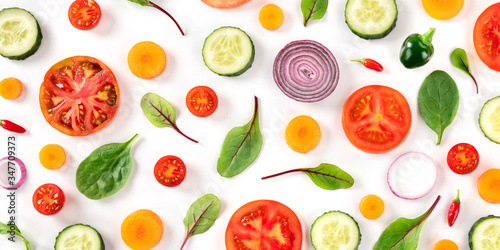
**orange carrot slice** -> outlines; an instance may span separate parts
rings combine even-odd
[[[65,151],[60,145],[54,144],[48,144],[42,148],[39,154],[39,158],[41,165],[50,170],[53,170],[61,168],[64,164],[66,160],[66,155]]]
[[[22,82],[19,79],[12,77],[8,78],[6,78],[1,81],[0,82],[0,96],[8,100],[12,100],[16,99],[22,94],[23,88]]]
[[[161,239],[163,235],[164,229],[162,221],[158,215],[152,211],[147,209],[142,209],[134,212],[127,216],[122,223],[121,228],[121,234],[122,238],[126,245],[135,250],[148,250],[152,248],[158,244]]]
[[[365,218],[370,219],[376,219],[378,218],[384,213],[385,207],[383,200],[379,197],[375,195],[371,194],[362,198],[360,202],[359,207],[361,213]]]
[[[483,173],[479,178],[477,186],[478,192],[482,199],[489,203],[495,204],[500,203],[500,169],[492,168]]]
[[[263,27],[268,30],[275,30],[279,28],[283,23],[284,19],[284,14],[281,8],[278,6],[274,4],[268,4],[261,8],[261,9],[259,13],[259,20],[262,26]]]
[[[433,250],[459,250],[459,249],[455,242],[452,241],[447,239],[446,239],[438,241],[433,247]]]
[[[291,149],[297,152],[302,153],[306,153],[310,151],[315,148],[319,144],[321,137],[321,132],[320,128],[318,124],[314,119],[310,117],[305,115],[300,115],[291,120],[287,126],[285,133],[285,138],[287,143]]]
[[[152,79],[157,77],[163,73],[166,67],[167,61],[167,57],[164,50],[157,44],[153,42],[149,41],[144,41],[137,44],[133,46],[129,52],[128,57],[128,64],[130,69],[132,73],[138,77],[145,79]]]

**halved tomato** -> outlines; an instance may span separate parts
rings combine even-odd
[[[217,109],[218,103],[218,98],[216,94],[210,87],[204,86],[196,86],[189,91],[186,96],[186,104],[189,111],[194,115],[200,117],[206,117],[212,114]]]
[[[75,0],[70,6],[68,12],[68,17],[71,24],[76,28],[82,30],[88,30],[92,29],[97,26],[100,21],[101,15],[101,10],[99,5],[93,0]]]
[[[302,246],[302,230],[300,221],[294,212],[288,207],[281,203],[271,200],[257,200],[248,203],[239,208],[232,216],[228,224],[225,234],[225,244],[227,250],[300,250]]]
[[[33,205],[38,212],[44,215],[52,215],[57,213],[63,208],[65,201],[65,196],[61,188],[54,184],[50,183],[46,183],[37,188],[33,194],[32,201]]]
[[[500,70],[500,2],[491,5],[483,11],[477,19],[474,27],[473,36],[473,41],[476,52],[483,63],[484,63],[490,68],[499,72]]]
[[[183,161],[179,157],[171,155],[167,155],[159,159],[155,165],[154,170],[154,175],[157,181],[161,184],[168,187],[173,187],[177,186],[182,183],[185,178],[186,174],[186,167]]]
[[[449,167],[454,173],[463,175],[468,174],[474,171],[478,167],[479,161],[479,156],[478,152],[474,146],[470,144],[466,143],[459,143],[452,147],[449,151],[447,157],[447,163]]]
[[[356,148],[369,153],[383,153],[388,152],[396,148],[405,140],[409,133],[411,125],[411,113],[409,105],[406,99],[401,93],[394,89],[389,87],[377,85],[370,85],[359,89],[350,96],[345,103],[343,108],[342,121],[343,128],[346,135],[349,140]]]
[[[57,63],[48,70],[40,89],[39,98],[40,106],[44,117],[51,126],[63,133],[72,136],[82,136],[91,134],[103,128],[109,124],[117,112],[119,105],[119,88],[115,77],[111,70],[103,63],[99,60],[88,56],[75,56],[63,60]]]

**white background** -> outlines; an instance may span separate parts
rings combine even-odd
[[[299,0],[253,0],[237,9],[219,10],[207,6],[198,0],[155,0],[176,18],[187,34],[183,38],[168,17],[153,8],[140,6],[125,0],[97,0],[103,10],[100,25],[90,31],[79,31],[69,24],[67,13],[71,0],[1,0],[0,8],[18,6],[33,12],[40,23],[44,37],[39,52],[24,61],[12,61],[0,57],[0,79],[17,76],[24,84],[24,93],[15,101],[0,100],[0,118],[12,120],[28,128],[27,134],[17,135],[17,155],[27,164],[28,174],[25,184],[16,192],[16,223],[35,249],[51,249],[59,231],[74,223],[90,224],[100,232],[108,249],[127,249],[120,236],[120,227],[124,218],[133,211],[144,208],[155,211],[163,220],[165,231],[162,239],[155,249],[179,249],[184,237],[183,218],[188,207],[196,199],[207,193],[217,194],[222,203],[220,216],[210,230],[189,240],[185,249],[224,249],[224,234],[227,223],[234,211],[245,203],[258,199],[272,199],[284,203],[294,210],[300,219],[304,234],[303,249],[312,249],[309,238],[310,226],[317,217],[330,210],[339,210],[349,213],[359,224],[362,235],[360,249],[371,249],[384,229],[398,217],[415,218],[428,209],[439,194],[442,198],[420,233],[419,249],[431,249],[434,243],[445,238],[455,241],[461,249],[468,249],[467,232],[478,218],[491,214],[500,215],[499,205],[488,204],[479,197],[476,187],[478,176],[488,169],[498,167],[498,153],[500,146],[484,137],[477,124],[479,111],[486,100],[499,95],[500,73],[490,70],[478,58],[473,46],[472,31],[476,18],[488,6],[496,1],[466,0],[462,11],[453,19],[446,21],[433,20],[425,12],[419,1],[397,1],[399,12],[396,28],[384,39],[366,41],[355,36],[347,27],[343,14],[346,1],[331,1],[324,19],[310,22],[307,28],[303,26]],[[121,93],[121,106],[114,120],[104,129],[88,137],[69,137],[53,129],[43,118],[38,103],[38,91],[45,73],[54,63],[73,55],[88,55],[100,59],[112,69],[118,80]],[[359,151],[350,144],[341,128],[341,109],[348,96],[360,87],[371,84],[382,84],[399,90],[407,99],[412,110],[413,122],[410,135],[400,147],[386,154],[374,155]],[[329,48],[338,60],[341,80],[332,95],[317,103],[300,103],[286,97],[276,86],[272,77],[272,67],[275,55],[287,43],[301,39],[312,39],[320,42]],[[92,150],[106,143],[126,141],[136,133],[141,134],[132,149],[134,164],[128,184],[115,195],[98,201],[90,200],[78,192],[75,185],[75,173],[79,164]],[[205,38],[215,29],[227,25],[236,26],[247,32],[255,44],[256,55],[252,68],[239,77],[221,77],[208,70],[203,64],[201,49]],[[436,69],[446,70],[455,80],[460,92],[460,107],[456,119],[445,132],[441,146],[435,146],[437,136],[425,124],[418,114],[416,99],[418,89],[424,78]],[[262,150],[255,163],[238,176],[229,179],[218,176],[216,165],[223,139],[231,128],[247,123],[252,116],[254,94],[259,98],[260,124],[264,139]],[[398,198],[389,191],[385,177],[390,163],[401,154],[412,150],[424,152],[434,159],[440,169],[437,185],[428,196],[411,201]],[[139,41],[155,41],[166,51],[168,59],[167,70],[155,80],[142,80],[132,74],[127,65],[127,55],[130,48]],[[298,167],[315,167],[321,163],[336,164],[354,177],[356,183],[348,190],[327,191],[315,186],[305,175],[298,173],[264,181],[259,179],[266,175]],[[307,154],[296,153],[287,146],[283,136],[287,122],[302,113],[311,116],[321,125],[322,137],[319,146]],[[437,28],[434,36],[435,56],[425,67],[411,70],[404,68],[398,60],[400,45],[410,33],[425,33],[431,27]],[[146,92],[154,92],[168,100],[177,110],[177,124],[184,133],[200,141],[198,145],[182,137],[172,129],[154,127],[141,112],[140,99]],[[458,142],[469,142],[478,148],[481,160],[477,171],[465,176],[459,176],[450,171],[446,163],[446,153]],[[152,170],[157,160],[164,155],[178,155],[187,165],[187,177],[180,186],[173,188],[162,187],[153,177]],[[186,108],[184,101],[187,91],[196,85],[209,85],[219,96],[219,108],[208,118],[196,118]],[[58,184],[65,192],[66,202],[61,212],[52,216],[41,215],[32,206],[31,197],[37,187],[48,182]],[[64,167],[54,171],[43,168],[38,159],[39,150],[48,143],[58,143],[66,149],[68,160]],[[269,2],[279,5],[285,13],[285,23],[276,31],[267,31],[259,25],[258,16],[260,8]],[[358,204],[362,197],[371,193],[381,196],[386,206],[385,213],[377,220],[367,220],[359,213]],[[464,48],[468,53],[472,70],[480,85],[480,94],[476,95],[472,80],[464,73],[453,67],[448,56],[456,47]],[[457,189],[461,190],[462,210],[455,225],[448,228],[446,213]],[[380,74],[348,60],[363,57],[375,58],[386,67]],[[0,191],[0,220],[5,223],[8,219],[8,191]],[[19,237],[15,245],[0,236],[0,249],[25,249]],[[1,130],[0,136],[0,156],[6,154],[8,132]]]

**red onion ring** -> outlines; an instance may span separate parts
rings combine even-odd
[[[330,95],[335,89],[338,83],[339,77],[339,69],[337,61],[329,49],[320,43],[312,40],[297,40],[289,43],[279,52],[274,62],[273,69],[273,73],[274,79],[279,89],[286,95],[292,99],[302,102],[316,102],[322,100]]]
[[[13,160],[9,160],[9,157],[5,157],[1,159],[0,160],[0,172],[1,170],[0,175],[6,174],[8,169],[9,163],[8,165],[9,161],[15,161],[18,168],[16,171],[16,178],[17,182],[13,185],[6,184],[2,182],[2,179],[0,179],[0,187],[1,187],[8,190],[14,190],[22,186],[25,181],[27,172],[26,169],[25,165],[19,158],[15,157],[14,158]],[[19,170],[20,174],[17,174]]]

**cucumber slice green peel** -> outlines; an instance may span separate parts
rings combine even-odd
[[[316,250],[357,250],[361,240],[361,234],[357,223],[349,214],[339,211],[331,211],[325,213],[316,219],[311,228],[311,243]]]
[[[468,234],[469,238],[469,243],[470,249],[475,250],[495,250],[500,249],[500,217],[492,215],[488,215],[490,216],[483,217],[476,221],[471,228]]]
[[[378,39],[386,36],[395,28],[396,24],[398,11],[395,0],[348,0],[345,10],[345,17],[347,25],[352,32],[363,39]]]
[[[43,37],[38,23],[34,16],[29,12],[20,8],[5,8],[0,11],[0,55],[9,59],[16,60],[23,60],[34,54],[39,49]]]
[[[500,96],[491,99],[486,102],[483,106],[480,113],[479,120],[479,125],[482,131],[487,138],[496,143],[500,143]]]
[[[82,250],[104,250],[105,246],[102,238],[98,231],[92,227],[88,225],[80,224],[75,224],[67,227],[62,230],[57,237],[54,248],[56,250],[71,250],[75,249]]]

